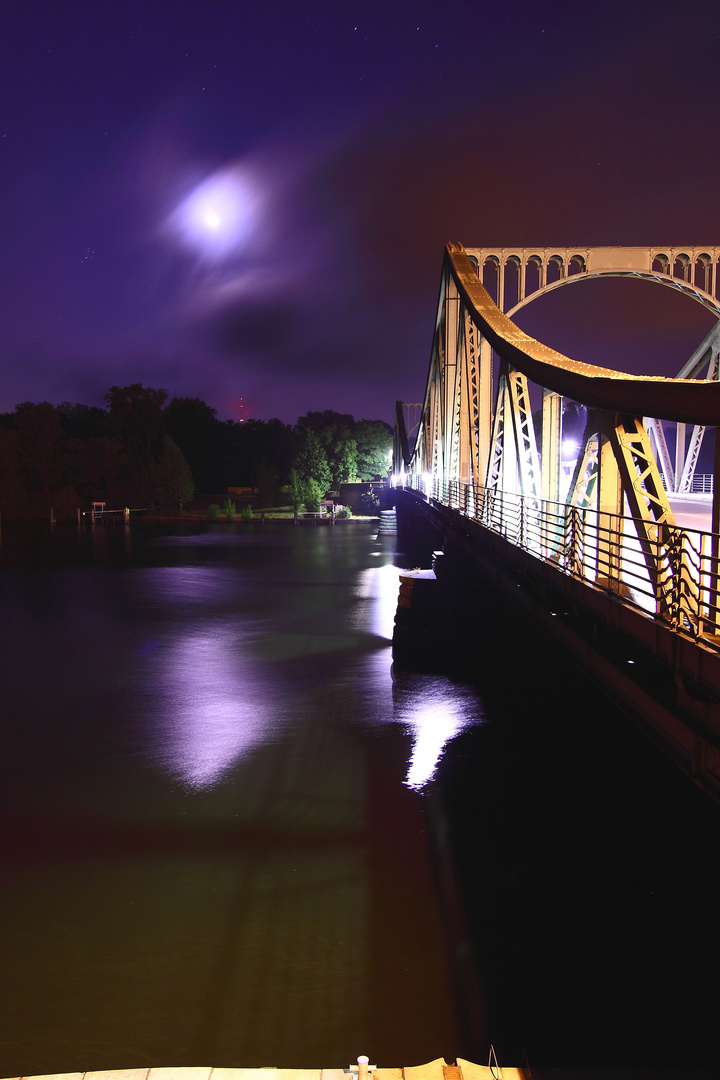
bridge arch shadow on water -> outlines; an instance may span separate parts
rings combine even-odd
[[[688,294],[719,317],[717,268],[720,248],[638,248],[485,250],[449,244],[446,251],[425,397],[421,407],[397,406],[393,477],[403,549],[425,548],[417,564],[429,567],[436,550],[437,599],[423,642],[404,646],[427,654],[423,662],[453,663],[471,634],[452,632],[457,623],[472,626],[473,582],[479,576],[492,585],[521,620],[534,622],[595,678],[702,787],[720,797],[720,485],[706,477],[707,492],[699,496],[701,517],[684,527],[677,508],[691,493],[705,429],[720,426],[720,320],[675,379],[629,375],[572,360],[520,330],[500,308],[518,309],[528,298],[586,276],[630,276],[654,279]],[[586,423],[569,465],[563,435],[563,414],[569,402]],[[481,279],[489,263],[495,265],[495,301]],[[507,289],[506,270],[513,264],[516,290]],[[715,439],[715,473],[720,473],[720,438]],[[396,650],[403,652],[401,619],[396,630]]]

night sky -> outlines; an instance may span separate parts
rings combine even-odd
[[[484,245],[720,243],[719,3],[684,0],[531,3],[524,0],[223,0],[103,0],[2,0],[0,18],[0,412],[24,400],[100,404],[109,385],[137,382],[208,401],[222,419],[252,416],[290,421],[310,409],[332,409],[391,420],[395,399],[418,400],[424,391],[443,249],[448,240]],[[572,286],[530,306],[519,320],[529,332],[580,359],[635,371],[675,374],[713,322],[698,305],[651,284],[605,281]]]

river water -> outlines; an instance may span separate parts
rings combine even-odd
[[[490,608],[478,611],[476,663],[452,677],[393,672],[390,642],[398,585],[394,537],[378,537],[373,526],[342,522],[333,529],[220,524],[159,530],[143,525],[3,533],[0,548],[2,687],[0,778],[1,933],[0,1076],[165,1065],[339,1067],[365,1052],[382,1065],[417,1064],[443,1055],[482,1058],[492,1040],[507,1064],[518,1063],[522,1047],[537,1065],[711,1064],[718,1056],[720,828],[719,810],[546,645]]]

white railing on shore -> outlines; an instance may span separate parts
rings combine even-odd
[[[638,530],[635,519],[484,488],[457,481],[442,482],[435,478],[410,474],[405,477],[405,486],[477,522],[539,559],[552,564],[558,570],[614,594],[621,601],[684,633],[697,637],[720,634],[720,585],[719,570],[720,535],[661,524]]]
[[[85,511],[78,509],[77,514],[79,525],[86,518],[93,522],[115,515],[122,515],[125,521],[129,521],[131,514],[146,513],[148,508],[130,508],[127,507],[119,509],[93,509]]]

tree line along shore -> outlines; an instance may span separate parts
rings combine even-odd
[[[232,487],[253,493],[246,501],[258,509],[282,505],[313,511],[327,492],[349,482],[381,480],[388,475],[393,431],[385,421],[362,419],[328,410],[306,413],[293,426],[277,419],[219,420],[216,411],[199,398],[169,397],[167,391],[136,384],[124,387],[112,386],[104,396],[105,408],[67,402],[59,404],[23,402],[0,416],[0,513],[2,520],[47,518],[51,511],[56,519],[73,518],[99,500],[109,508],[152,508],[169,513],[220,505],[229,512],[228,495]],[[376,499],[369,493],[361,510],[372,513]]]

